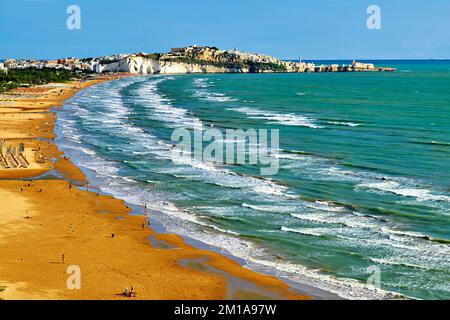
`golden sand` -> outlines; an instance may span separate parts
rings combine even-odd
[[[234,261],[215,252],[197,249],[187,245],[181,237],[173,234],[157,234],[147,226],[147,217],[129,214],[130,210],[123,201],[77,188],[87,183],[85,175],[53,144],[36,138],[54,139],[53,127],[56,118],[50,107],[61,106],[66,99],[87,86],[120,77],[116,75],[87,82],[74,82],[63,85],[59,84],[16,90],[0,96],[0,137],[4,146],[23,143],[25,147],[24,155],[29,163],[27,168],[0,168],[0,258],[0,299],[236,299],[245,298],[298,299],[307,298],[293,292],[285,283],[273,277],[253,272]],[[71,290],[67,284],[72,265],[80,269],[80,289]],[[29,180],[53,170],[64,178],[49,180]],[[122,295],[125,288],[137,294],[131,298]]]

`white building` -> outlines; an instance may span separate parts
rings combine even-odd
[[[8,70],[4,65],[4,63],[0,63],[0,72],[2,72],[7,73],[8,71]]]

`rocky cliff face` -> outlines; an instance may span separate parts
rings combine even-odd
[[[129,56],[118,61],[104,65],[102,71],[119,72],[126,72],[138,74],[149,74],[160,73],[161,67],[158,60],[149,59],[145,57],[135,56]]]
[[[230,68],[220,67],[211,65],[207,65],[192,63],[169,61],[160,61],[161,68],[159,73],[164,74],[168,74],[201,73],[239,73],[246,72],[245,70]]]
[[[119,72],[126,72],[138,74],[179,74],[202,73],[246,73],[250,71],[245,68],[232,68],[220,67],[212,65],[195,63],[190,63],[173,61],[157,60],[140,56],[131,56],[103,66],[102,71]]]

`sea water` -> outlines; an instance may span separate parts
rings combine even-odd
[[[150,218],[159,220],[170,231],[179,233],[226,251],[246,261],[251,268],[334,292],[346,298],[393,298],[392,292],[414,298],[449,299],[450,292],[450,61],[385,61],[376,63],[399,69],[393,73],[222,74],[162,76],[158,75],[132,77],[98,85],[80,92],[66,103],[58,118],[60,133],[58,144],[101,190],[136,205],[148,205]],[[279,172],[272,176],[261,176],[258,165],[216,165],[211,163],[174,161],[170,151],[173,146],[171,135],[177,128],[189,128],[199,121],[207,126],[221,129],[280,129]],[[366,285],[374,270],[379,271],[380,290]]]

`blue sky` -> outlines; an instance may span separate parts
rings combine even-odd
[[[0,58],[33,58],[42,59],[73,56],[86,57],[118,53],[141,52],[164,52],[173,47],[195,44],[217,46],[224,49],[236,48],[247,51],[267,53],[281,58],[324,59],[391,59],[450,58],[450,0],[368,0],[230,0],[224,1],[202,0],[171,0],[167,1],[135,0],[120,1],[114,0],[0,0]],[[366,27],[367,7],[373,3],[381,7],[382,30],[370,30]],[[81,8],[81,30],[70,30],[66,29],[67,7],[73,3]]]

